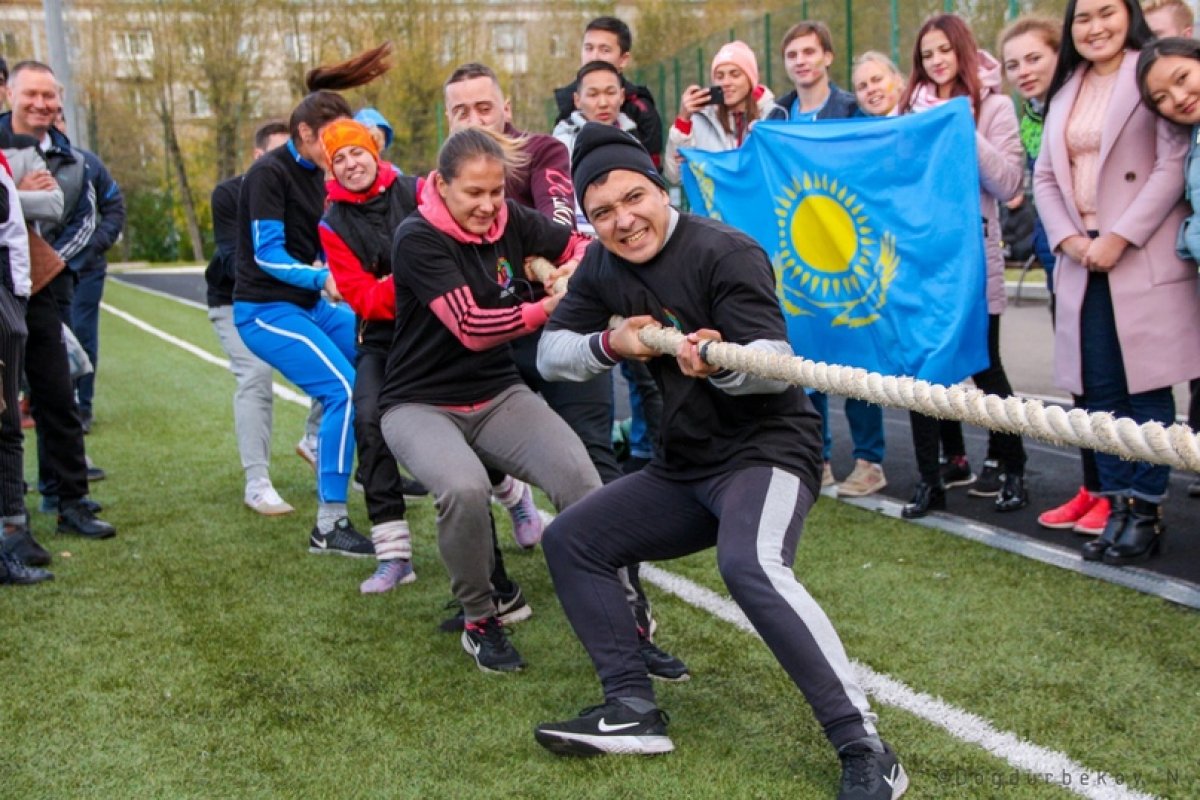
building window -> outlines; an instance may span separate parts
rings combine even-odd
[[[194,117],[207,117],[211,116],[211,111],[206,97],[203,92],[196,89],[189,89],[187,94],[189,114]]]
[[[239,56],[249,59],[253,59],[257,57],[258,53],[258,41],[257,37],[251,34],[244,34],[239,37],[237,45],[237,51]]]
[[[154,53],[152,36],[150,30],[126,31],[117,34],[116,51],[118,57],[125,60],[140,61],[147,61],[153,58]]]
[[[498,24],[492,28],[492,47],[497,59],[497,64],[503,71],[515,74],[523,74],[527,69],[527,45],[526,30],[523,25],[511,24]]]
[[[294,63],[309,63],[312,59],[312,51],[311,40],[308,34],[302,33],[290,33],[284,35],[284,50],[287,60]]]

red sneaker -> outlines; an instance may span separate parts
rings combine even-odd
[[[1073,527],[1074,532],[1084,535],[1097,536],[1102,533],[1108,521],[1111,509],[1110,499],[1101,496],[1084,517],[1079,519]]]
[[[1078,521],[1084,517],[1102,499],[1092,495],[1085,487],[1080,487],[1079,491],[1071,500],[1064,504],[1044,512],[1038,516],[1037,520],[1040,526],[1052,529],[1074,529]],[[1105,519],[1107,519],[1107,511],[1104,512]]]

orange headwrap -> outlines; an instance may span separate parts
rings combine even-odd
[[[339,118],[328,124],[321,130],[320,137],[322,147],[328,162],[332,164],[334,156],[340,149],[349,146],[359,146],[369,151],[377,160],[379,156],[378,146],[369,131],[364,125],[349,118]]]

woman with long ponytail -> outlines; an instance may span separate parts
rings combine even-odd
[[[318,514],[309,541],[309,552],[373,557],[373,543],[353,528],[346,512],[346,498],[354,457],[352,390],[354,384],[355,316],[344,304],[323,258],[317,229],[326,201],[325,172],[328,166],[319,136],[326,124],[352,115],[350,106],[338,91],[361,86],[383,74],[390,66],[391,44],[386,43],[341,63],[312,69],[305,78],[309,92],[290,114],[288,143],[257,160],[245,176],[239,199],[238,220],[237,277],[234,299],[234,320],[245,346],[322,404],[324,412],[318,437],[317,470]]]

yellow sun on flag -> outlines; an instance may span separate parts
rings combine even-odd
[[[889,234],[879,237],[872,227],[863,202],[853,190],[824,174],[805,173],[784,186],[776,207],[779,249],[773,262],[784,280],[780,286],[786,312],[796,314],[805,305],[837,311],[833,324],[857,326],[869,324],[878,318],[878,307],[886,303],[886,290],[894,276],[900,259],[896,258],[894,237]]]

